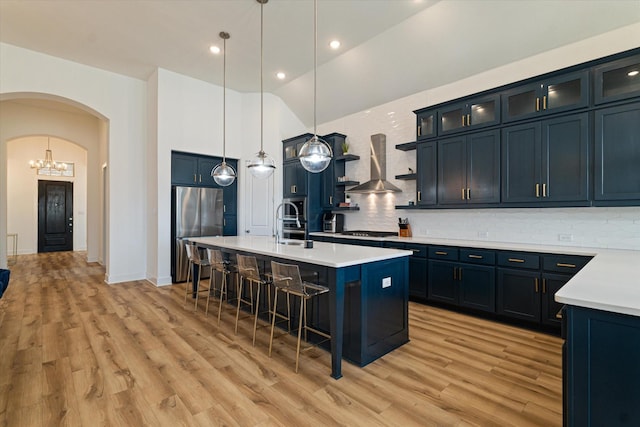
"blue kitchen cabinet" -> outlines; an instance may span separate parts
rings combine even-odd
[[[417,194],[416,203],[419,206],[428,206],[437,204],[437,144],[434,140],[429,142],[421,142],[416,145],[416,159],[417,167],[416,190]]]
[[[198,157],[193,155],[178,153],[172,153],[171,164],[171,177],[172,185],[198,185]]]
[[[438,137],[452,133],[471,130],[499,124],[500,120],[500,94],[495,94],[469,100],[438,109],[439,124],[438,125]]]
[[[502,95],[502,119],[503,123],[537,117],[552,113],[557,113],[587,107],[589,102],[589,69],[576,72],[572,72],[549,77],[505,91]]]
[[[563,381],[564,425],[568,427],[597,426],[640,426],[640,317],[568,305],[565,309],[563,318],[566,341],[563,347]]]
[[[237,234],[237,216],[235,215],[224,215],[223,220],[223,235],[226,236],[236,236]]]
[[[503,268],[497,268],[497,313],[506,317],[524,320],[533,323],[539,323],[541,309],[539,293],[540,279],[540,271],[533,271]]]
[[[286,198],[301,196],[306,196],[307,192],[307,172],[299,161],[296,161],[283,164],[283,197]]]
[[[594,100],[596,105],[611,102],[620,101],[636,97],[640,97],[640,53],[633,56],[604,64],[595,68],[594,73],[594,89],[595,87]]]
[[[495,251],[479,249],[429,246],[428,270],[429,274],[428,287],[428,300],[440,302],[471,309],[493,313],[495,309]]]
[[[445,139],[438,141],[438,178],[438,204],[443,205],[500,203],[500,134],[498,130],[482,132]]]
[[[640,197],[640,102],[596,110],[595,115],[595,190],[594,198],[597,204],[607,204],[605,202],[612,202],[638,204]]]
[[[428,108],[414,111],[416,115],[417,124],[416,137],[417,140],[421,140],[431,138],[437,136],[437,122],[438,118],[436,109]]]
[[[427,296],[428,275],[427,274],[428,269],[427,260],[427,245],[411,243],[395,242],[385,242],[383,247],[399,249],[410,250],[414,253],[409,259],[409,296],[414,299],[422,300],[426,300]]]
[[[525,203],[529,205],[542,205],[552,203],[569,203],[573,206],[588,205],[589,195],[589,121],[587,112],[578,114],[511,126],[502,129],[502,203]]]

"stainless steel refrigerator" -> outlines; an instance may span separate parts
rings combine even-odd
[[[172,279],[174,283],[185,281],[187,277],[188,261],[185,248],[186,238],[206,236],[223,236],[223,190],[214,188],[188,187],[174,186],[172,190],[172,216],[172,236],[174,240],[172,255]]]

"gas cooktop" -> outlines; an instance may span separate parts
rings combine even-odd
[[[395,236],[399,233],[395,232],[379,231],[357,230],[351,231],[344,231],[340,234],[353,236],[370,237],[382,237]]]

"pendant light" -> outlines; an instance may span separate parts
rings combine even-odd
[[[267,179],[272,175],[276,167],[274,159],[264,152],[263,147],[263,142],[264,104],[263,99],[264,95],[263,88],[263,7],[269,0],[255,0],[261,5],[260,8],[261,21],[260,26],[261,31],[260,36],[260,100],[261,104],[260,119],[260,150],[250,162],[248,166],[250,173],[255,177],[259,179]]]
[[[56,162],[53,160],[52,151],[50,148],[50,137],[47,137],[47,148],[45,152],[45,158],[37,160],[31,160],[29,163],[31,168],[40,169],[48,169],[52,170],[63,171],[67,169],[67,164],[63,162]]]
[[[235,181],[236,175],[236,171],[231,166],[226,163],[226,40],[230,38],[229,32],[220,32],[219,35],[223,40],[223,161],[212,169],[211,175],[217,184],[224,187],[230,185]]]
[[[317,0],[314,0],[314,66],[313,83],[314,115],[313,119],[314,125],[314,132],[312,138],[305,143],[302,147],[299,154],[299,159],[304,169],[312,173],[318,173],[323,171],[329,166],[332,156],[332,151],[328,143],[317,136],[316,112],[317,106]]]

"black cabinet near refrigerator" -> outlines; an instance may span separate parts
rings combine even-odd
[[[186,273],[188,261],[184,250],[184,238],[193,237],[223,235],[237,235],[237,178],[230,186],[220,187],[211,176],[211,170],[217,165],[222,162],[222,158],[181,152],[172,152],[171,172],[172,184],[171,203],[171,275],[174,283],[186,280]],[[226,158],[227,163],[237,171],[237,160]]]

